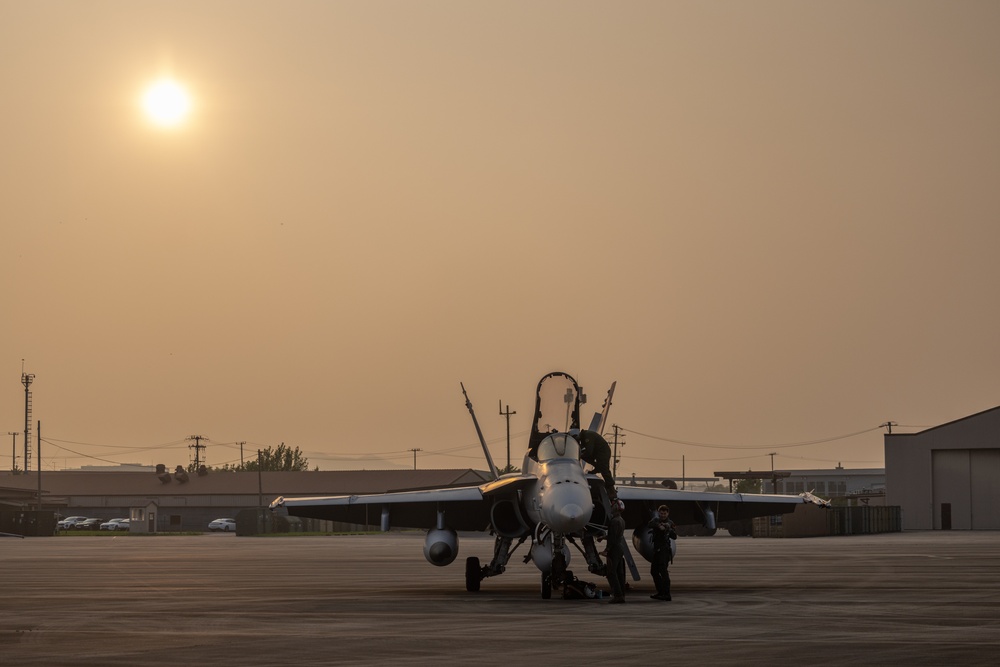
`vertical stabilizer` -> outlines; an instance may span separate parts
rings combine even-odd
[[[595,413],[592,419],[589,430],[599,433],[603,433],[603,428],[607,423],[607,419],[610,409],[614,392],[616,387],[616,381],[613,381],[602,407],[602,413]]]

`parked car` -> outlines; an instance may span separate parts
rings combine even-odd
[[[78,530],[99,530],[101,524],[103,520],[99,518],[88,518],[74,524],[73,529]]]
[[[113,531],[118,530],[118,524],[124,521],[128,521],[128,519],[122,518],[113,518],[106,522],[100,524],[100,530],[105,531],[103,530]]]
[[[130,519],[126,518],[119,521],[116,526],[115,531],[126,531],[130,530]]]
[[[71,516],[63,519],[57,523],[57,528],[61,530],[66,530],[74,528],[76,523],[81,522],[88,518],[84,516]]]
[[[229,518],[220,518],[212,521],[208,524],[208,530],[215,532],[220,531],[225,532],[236,531],[236,523],[235,519]]]

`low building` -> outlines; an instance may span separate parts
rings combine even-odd
[[[838,465],[837,468],[817,469],[783,470],[789,474],[777,482],[777,492],[792,495],[809,492],[826,499],[852,496],[864,494],[878,494],[884,492],[886,485],[886,470],[882,468],[844,468]]]
[[[143,508],[144,529],[148,532],[204,531],[211,520],[222,517],[234,517],[242,510],[266,506],[278,496],[350,495],[480,484],[490,479],[488,473],[468,469],[448,470],[402,470],[270,472],[213,471],[203,475],[164,471],[126,472],[43,471],[40,484],[36,472],[17,475],[6,472],[0,473],[0,501],[11,508],[33,509],[37,504],[39,483],[42,489],[42,508],[66,515],[82,515],[104,519],[131,516],[134,508]],[[149,507],[154,507],[153,524],[149,524]],[[380,521],[377,515],[371,521],[376,527]]]

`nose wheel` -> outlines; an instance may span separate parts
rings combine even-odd
[[[555,553],[553,558],[551,570],[542,574],[541,583],[541,598],[550,600],[553,588],[559,589],[564,586],[567,576],[567,572],[566,568],[567,564],[565,557],[561,550]]]

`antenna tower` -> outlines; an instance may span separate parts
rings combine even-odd
[[[26,473],[30,470],[31,460],[31,427],[32,405],[31,392],[29,388],[36,375],[25,373],[22,367],[22,376],[21,381],[25,388],[25,418],[24,441],[24,472]]]

